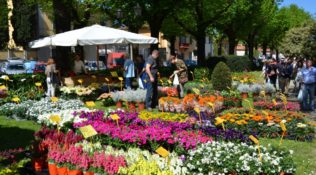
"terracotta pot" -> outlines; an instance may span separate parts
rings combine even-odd
[[[39,158],[33,158],[32,161],[32,165],[33,169],[37,172],[41,172],[44,168],[44,163],[43,159]]]
[[[245,98],[243,99],[248,98],[248,93],[241,93],[242,98]]]
[[[133,102],[128,102],[128,107],[130,111],[135,111],[136,109],[136,104]]]
[[[258,97],[259,95],[259,93],[253,93],[253,97]]]
[[[78,170],[68,170],[68,175],[82,175],[83,174],[82,171]]]
[[[94,175],[94,173],[92,172],[86,172],[82,175]]]
[[[143,102],[138,102],[138,111],[141,111],[145,109],[145,103]]]
[[[57,168],[58,167],[54,164],[48,164],[48,170],[50,175],[58,175]]]
[[[117,109],[118,108],[122,108],[122,101],[118,101],[116,104]]]
[[[68,175],[68,171],[67,167],[59,167],[61,168],[57,167],[57,171],[58,175]]]

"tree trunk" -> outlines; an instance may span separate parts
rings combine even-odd
[[[280,50],[276,49],[276,60],[279,61],[279,51]]]
[[[222,39],[221,37],[218,43],[218,56],[221,56],[222,54]]]
[[[171,36],[169,37],[170,47],[170,52],[171,54],[175,54],[175,46],[176,36]]]
[[[253,60],[254,54],[254,36],[255,35],[249,34],[247,43],[248,45],[248,50],[249,52],[248,56],[250,60]]]
[[[263,51],[262,50],[263,54],[264,55],[266,56],[267,52],[267,43],[263,43],[262,47]]]
[[[206,61],[205,56],[205,48],[206,36],[205,31],[204,33],[200,33],[198,34],[200,35],[196,36],[195,37],[197,41],[197,51],[198,65],[204,65],[205,61]]]
[[[54,21],[55,33],[59,33],[71,30],[71,15],[68,14],[71,9],[67,3],[67,2],[62,1],[58,0],[53,0],[54,16]],[[57,68],[63,73],[70,70],[71,69],[69,56],[70,52],[70,47],[56,47],[56,55],[55,60]]]
[[[229,55],[234,55],[235,53],[236,39],[236,37],[232,36],[230,36],[228,37],[229,41]]]

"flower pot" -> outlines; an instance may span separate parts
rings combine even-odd
[[[138,111],[141,111],[145,109],[145,106],[144,102],[138,102]]]
[[[82,171],[78,170],[68,170],[68,175],[82,175],[83,174]]]
[[[67,167],[57,167],[57,171],[58,175],[68,175],[68,171]]]
[[[128,102],[128,107],[130,111],[135,111],[136,109],[136,104],[133,102]]]
[[[49,162],[48,166],[48,170],[50,175],[58,175],[57,168],[58,167],[54,164],[50,164]]]
[[[32,161],[32,166],[36,173],[37,172],[41,172],[44,168],[44,163],[43,159],[39,158],[33,158]]]
[[[246,98],[248,98],[248,93],[241,93],[241,97],[245,99]]]
[[[92,172],[86,172],[82,175],[94,175],[94,173]]]
[[[259,95],[259,93],[253,93],[253,97],[258,97]]]
[[[116,106],[118,108],[122,108],[122,101],[117,101]]]

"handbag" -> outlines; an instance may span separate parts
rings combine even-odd
[[[173,85],[179,85],[180,83],[179,84],[179,79],[177,74],[175,74],[173,81]]]

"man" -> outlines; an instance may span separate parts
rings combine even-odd
[[[84,73],[87,74],[87,71],[86,70],[83,62],[80,58],[79,54],[76,54],[75,57],[74,65],[74,69],[73,70],[75,74],[79,75]]]
[[[158,106],[158,95],[157,82],[158,84],[157,77],[158,68],[157,65],[156,60],[159,56],[159,51],[157,50],[153,50],[151,55],[146,59],[145,66],[145,70],[147,75],[146,78],[147,91],[146,94],[146,107],[148,111],[152,111],[152,108],[156,107],[157,104]]]
[[[302,69],[303,85],[303,101],[302,110],[305,111],[314,111],[315,109],[315,100],[314,95],[315,97],[316,79],[316,68],[311,65],[313,65],[312,60],[307,60],[306,67]]]
[[[132,82],[132,78],[136,77],[135,76],[135,68],[134,63],[128,56],[127,54],[125,57],[126,58],[124,62],[124,66],[125,82],[125,88],[127,89],[131,89]]]
[[[292,70],[292,65],[291,65],[289,60],[283,60],[278,67],[279,77],[279,87],[282,93],[287,95],[288,93],[288,89],[293,69]]]

